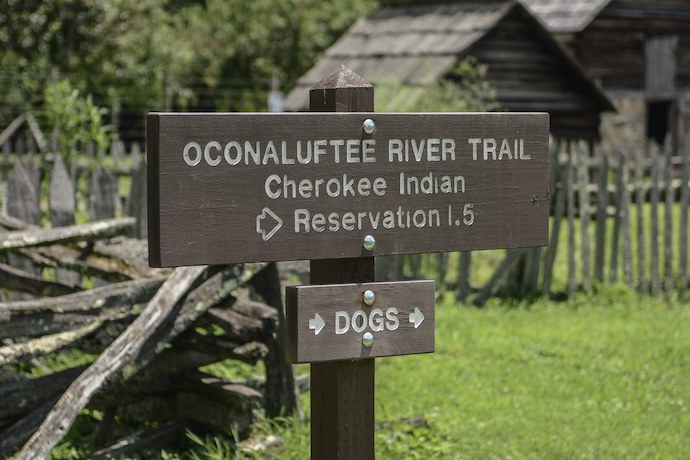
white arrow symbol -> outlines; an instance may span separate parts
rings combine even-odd
[[[416,307],[415,306],[414,312],[409,315],[409,322],[413,323],[415,329],[419,327],[423,321],[424,320],[424,316],[420,310]]]
[[[309,320],[309,329],[311,329],[315,331],[315,335],[318,335],[324,327],[325,326],[325,322],[321,316],[317,313],[316,313],[314,317],[314,318]]]
[[[267,241],[282,227],[283,221],[272,211],[267,207],[263,207],[261,214],[257,216],[256,221],[256,229],[257,233],[261,234],[263,241]],[[276,221],[275,222],[274,227],[270,231],[266,232],[262,227],[262,222],[269,216]]]

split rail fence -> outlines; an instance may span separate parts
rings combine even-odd
[[[0,216],[0,394],[0,456],[15,453],[43,421],[32,444],[64,434],[59,428],[89,401],[60,405],[61,397],[87,395],[94,407],[105,409],[107,421],[97,443],[103,456],[120,452],[110,445],[115,417],[139,420],[158,415],[166,422],[131,446],[174,439],[189,418],[222,426],[231,418],[244,427],[256,417],[254,409],[262,402],[270,415],[295,409],[294,379],[282,356],[282,303],[279,275],[274,265],[250,264],[245,267],[208,267],[199,272],[154,270],[146,264],[146,166],[141,149],[134,144],[126,154],[123,145],[116,141],[107,155],[96,155],[91,147],[69,162],[57,154],[34,132],[24,141],[0,132],[0,186],[3,212]],[[667,142],[661,147],[640,141],[606,147],[579,142],[553,141],[551,147],[551,222],[549,247],[506,250],[491,273],[478,276],[483,258],[474,253],[434,254],[379,258],[379,279],[437,277],[439,291],[455,291],[458,298],[481,306],[494,294],[565,296],[580,290],[589,291],[598,283],[624,283],[650,294],[686,292],[688,284],[688,206],[690,199],[690,134],[684,143]],[[199,367],[228,357],[249,363],[267,362],[263,393],[248,385],[235,385],[199,372]],[[11,370],[21,362],[42,365],[35,358],[73,347],[101,355],[90,367],[78,366],[33,379]],[[165,318],[156,333],[140,326],[136,318]],[[133,339],[144,338],[136,352],[123,355],[123,337]],[[89,368],[102,378],[100,385],[80,387]],[[166,297],[163,290],[175,290],[171,283],[186,286],[177,298]],[[109,400],[104,388],[129,397]],[[175,394],[177,414],[163,401]],[[247,288],[260,295],[261,302],[247,300]],[[212,338],[199,333],[198,327],[217,332]]]
[[[178,443],[190,427],[198,432],[232,432],[243,437],[257,418],[291,413],[296,407],[295,384],[290,366],[285,361],[280,280],[275,264],[255,264],[155,269],[148,267],[146,241],[146,171],[143,156],[136,144],[126,156],[120,143],[114,143],[107,159],[97,158],[92,149],[69,162],[54,153],[32,134],[28,142],[8,142],[6,132],[0,133],[2,209],[0,216],[0,425],[0,457],[40,458],[60,441],[83,408],[99,409],[104,416],[92,441],[90,458],[107,458],[144,448],[160,448]],[[205,373],[202,367],[229,359],[252,365],[264,362],[265,377],[256,381],[227,381]],[[56,371],[46,364],[60,352],[78,349],[78,363],[62,366]],[[41,376],[29,377],[26,369],[32,369]]]

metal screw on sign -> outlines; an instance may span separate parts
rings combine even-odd
[[[367,332],[363,334],[362,339],[362,343],[365,347],[369,348],[373,345],[374,337],[372,333],[368,332]]]
[[[368,118],[364,120],[363,125],[363,131],[367,134],[373,134],[376,128],[375,123],[372,119]]]
[[[363,294],[363,300],[365,304],[369,306],[373,305],[373,304],[375,300],[375,293],[371,290],[366,290]]]
[[[363,246],[365,250],[369,251],[373,250],[376,244],[376,242],[375,238],[371,235],[366,235],[363,240]]]

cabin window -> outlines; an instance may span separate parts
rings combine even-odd
[[[647,125],[646,129],[647,137],[661,145],[662,145],[668,132],[671,131],[671,119],[672,121],[671,111],[673,106],[672,101],[649,101],[647,104]]]

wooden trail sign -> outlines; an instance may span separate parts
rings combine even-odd
[[[537,113],[376,114],[366,113],[235,114],[157,113],[148,114],[149,228],[150,263],[155,267],[238,262],[337,258],[480,249],[538,246],[547,244],[549,202],[548,175],[549,114]],[[377,243],[370,252],[361,247],[364,236],[373,235]]]
[[[435,281],[394,282],[305,286],[289,286],[286,292],[286,331],[288,360],[294,363],[369,358],[434,352],[434,321]]]

